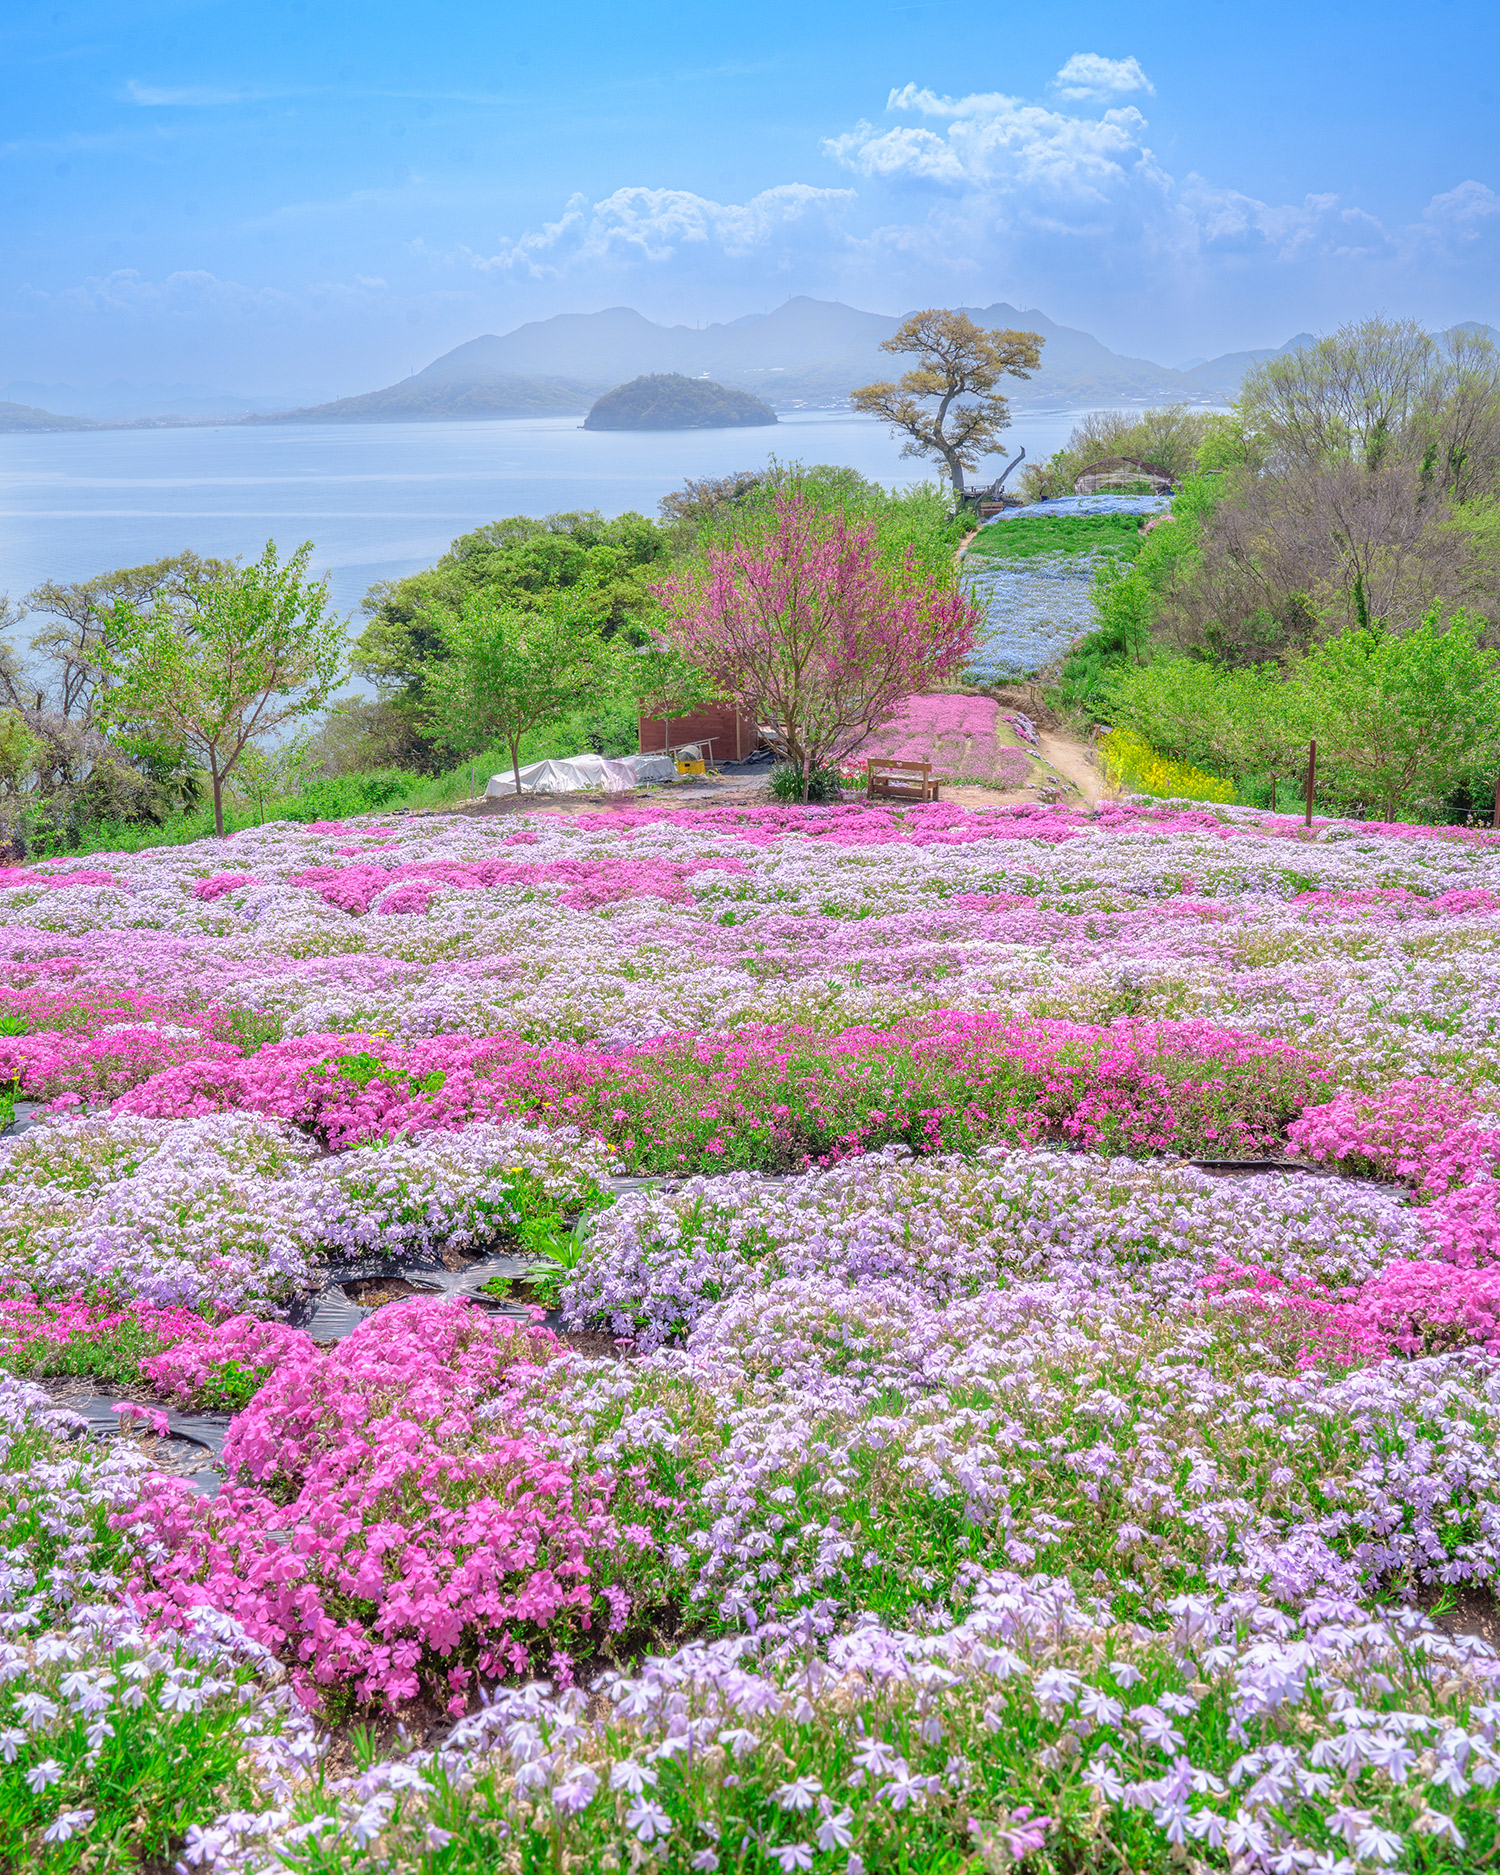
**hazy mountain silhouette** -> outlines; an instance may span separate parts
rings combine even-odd
[[[13,401],[0,401],[0,433],[88,430],[97,427],[88,420]]]
[[[855,385],[900,374],[904,360],[878,349],[900,319],[798,295],[769,313],[701,327],[659,325],[626,306],[529,322],[506,334],[478,336],[443,355],[405,381],[382,390],[255,421],[423,420],[444,417],[584,413],[603,392],[635,377],[677,373],[753,392],[778,408],[841,405]],[[1007,388],[1017,407],[1098,405],[1112,402],[1229,401],[1249,365],[1309,341],[1303,333],[1285,347],[1230,353],[1185,371],[1115,353],[1087,332],[1060,325],[1041,312],[1001,303],[966,310],[982,325],[1034,330],[1046,339],[1040,372]]]

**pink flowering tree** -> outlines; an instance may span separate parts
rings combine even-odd
[[[668,636],[719,695],[753,711],[773,727],[801,777],[804,801],[814,772],[849,756],[907,695],[949,682],[961,672],[974,647],[979,613],[962,594],[917,571],[910,554],[896,566],[879,564],[873,525],[854,526],[794,495],[776,501],[766,528],[751,539],[708,551],[704,563],[654,588],[666,611]]]

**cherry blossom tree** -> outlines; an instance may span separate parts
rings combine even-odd
[[[721,697],[751,710],[774,731],[801,778],[801,798],[807,799],[813,774],[849,756],[906,696],[950,681],[960,673],[975,646],[978,612],[968,598],[917,570],[910,554],[894,566],[879,563],[873,524],[855,526],[793,494],[775,501],[764,528],[751,538],[708,552],[702,563],[654,588],[665,610],[667,635]]]

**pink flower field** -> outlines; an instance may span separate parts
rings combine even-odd
[[[1500,1854],[1500,1062],[1500,837],[1138,802],[1101,807],[760,807],[276,823],[218,842],[13,867],[0,874],[0,1080],[18,1116],[0,1143],[0,1868],[612,1872],[1223,1871],[1225,1875],[1478,1870]],[[954,777],[1008,785],[1019,762],[990,700],[915,697],[888,740]]]
[[[1006,737],[1001,707],[992,697],[932,694],[906,697],[896,718],[867,738],[858,751],[853,766],[861,767],[866,756],[881,756],[930,763],[933,773],[944,780],[1009,790],[1021,787],[1032,771],[1026,750]]]

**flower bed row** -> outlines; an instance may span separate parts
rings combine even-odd
[[[919,1151],[971,1149],[989,1141],[1063,1138],[1100,1150],[1252,1153],[1275,1142],[1288,1122],[1326,1085],[1327,1076],[1302,1051],[1204,1022],[1128,1022],[1110,1027],[947,1011],[885,1029],[822,1035],[807,1029],[768,1028],[731,1037],[674,1037],[627,1048],[547,1048],[506,1038],[445,1037],[404,1047],[378,1038],[314,1035],[267,1047],[250,1061],[203,1058],[154,1075],[119,1099],[118,1109],[165,1119],[249,1109],[294,1123],[339,1146],[501,1117],[574,1125],[606,1143],[632,1172],[802,1167],[897,1143]]]

